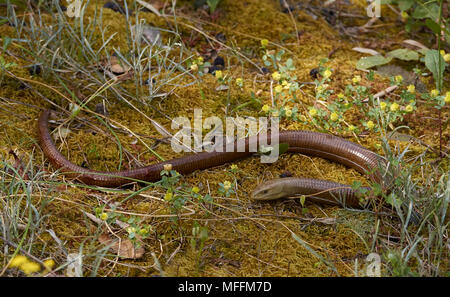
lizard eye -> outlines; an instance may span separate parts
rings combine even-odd
[[[267,194],[268,192],[268,190],[264,190],[263,193],[263,194]]]

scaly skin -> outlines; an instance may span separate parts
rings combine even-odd
[[[112,172],[96,171],[81,167],[67,160],[58,150],[54,144],[48,129],[48,120],[51,110],[46,110],[41,113],[38,123],[38,136],[40,145],[44,153],[53,165],[67,174],[76,178],[86,184],[107,187],[118,187],[129,183],[133,180],[140,180],[152,182],[160,180],[160,173],[166,164],[171,164],[173,169],[182,174],[188,174],[196,170],[202,170],[217,166],[253,155],[249,150],[250,145],[256,143],[256,147],[259,147],[258,137],[253,136],[245,139],[245,152],[237,152],[237,142],[234,152],[204,152],[190,155],[134,169]],[[283,131],[279,133],[279,143],[287,143],[289,147],[288,152],[298,153],[325,158],[351,167],[363,174],[368,174],[369,178],[376,182],[381,183],[382,179],[378,169],[380,164],[384,164],[384,160],[378,155],[357,144],[338,137],[322,133],[307,131]],[[323,202],[336,203],[336,199],[345,200],[347,205],[357,207],[359,203],[355,192],[351,190],[351,186],[339,184],[333,182],[313,179],[287,178],[289,179],[278,179],[261,185],[254,190],[252,198],[256,200],[269,200],[299,194],[309,195],[322,192],[313,196]],[[266,135],[267,139],[270,144],[270,135]]]

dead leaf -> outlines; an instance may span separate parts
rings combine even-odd
[[[145,251],[143,247],[135,248],[134,244],[128,239],[121,239],[123,240],[109,238],[111,237],[106,234],[102,234],[99,238],[99,242],[105,245],[110,245],[110,250],[115,253],[120,257],[126,259],[136,259],[140,258],[144,255],[144,251]]]

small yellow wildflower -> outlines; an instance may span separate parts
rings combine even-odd
[[[286,109],[285,113],[286,115],[286,117],[291,117],[292,115],[292,110],[290,109]]]
[[[244,86],[243,85],[243,79],[241,78],[237,78],[236,80],[236,84],[240,87]]]
[[[142,235],[146,235],[148,233],[148,229],[144,228],[143,228],[139,230],[139,234]]]
[[[445,54],[444,57],[444,61],[446,62],[450,62],[450,52],[449,54]]]
[[[371,120],[367,122],[367,128],[371,130],[372,129],[373,129],[375,125],[373,121],[371,121]]]
[[[173,197],[173,193],[171,192],[167,192],[164,197],[164,200],[167,201],[171,201]]]
[[[275,81],[279,81],[281,79],[281,75],[280,73],[276,71],[277,72],[272,73],[272,77]]]
[[[266,113],[269,112],[270,108],[267,104],[265,105],[261,108],[262,111]]]
[[[334,113],[331,113],[330,118],[332,121],[337,121],[339,117],[337,113],[336,112],[332,112]]]
[[[440,50],[440,54],[443,56],[445,56],[446,52],[445,54],[445,50]]]
[[[357,128],[353,125],[349,125],[348,128],[351,133],[353,131]]]
[[[231,182],[227,181],[224,181],[223,186],[223,187],[226,191],[230,189],[231,187]]]
[[[201,57],[198,57],[197,61],[198,65],[202,65],[204,61],[203,57],[199,56]]]
[[[337,98],[342,100],[345,96],[344,95],[343,93],[339,93],[337,96]]]
[[[446,94],[444,100],[445,103],[450,103],[450,91],[446,92]]]
[[[323,74],[324,78],[329,78],[332,74],[332,72],[328,69],[326,69]]]
[[[313,117],[315,117],[316,116],[318,112],[317,109],[313,108],[312,107],[309,111],[309,114]]]
[[[380,102],[380,106],[381,110],[385,110],[387,105],[385,102]]]
[[[218,80],[223,78],[223,74],[221,70],[216,70],[215,73],[216,80],[217,78]]]
[[[104,212],[102,214],[101,212],[100,218],[101,220],[106,221],[108,218],[108,214]]]
[[[398,104],[394,102],[394,103],[391,104],[390,109],[392,112],[398,111],[399,107],[400,107],[399,104]]]
[[[430,93],[432,97],[437,97],[439,95],[439,91],[437,89],[433,89]]]
[[[409,105],[406,106],[405,109],[406,112],[412,112],[414,110],[413,106],[409,104]]]
[[[236,164],[232,164],[230,168],[230,169],[234,171],[238,169],[238,166]]]
[[[171,171],[172,169],[172,164],[165,164],[164,166],[164,170],[167,171]]]
[[[196,186],[195,185],[192,189],[192,192],[195,193],[199,193],[200,189]]]
[[[282,86],[287,86],[288,84],[289,83],[285,80],[282,81]]]
[[[403,82],[403,76],[399,75],[395,76],[395,82],[397,82],[399,84]]]
[[[352,78],[352,82],[355,84],[359,83],[361,80],[361,76],[357,75]]]
[[[126,231],[130,234],[135,233],[136,232],[136,228],[135,227],[131,227],[131,226],[127,228]]]
[[[191,70],[195,72],[198,71],[198,65],[196,64],[192,64],[190,67]]]
[[[406,11],[402,11],[401,14],[402,19],[404,19],[404,20],[408,18],[409,16],[407,12]]]
[[[283,89],[284,88],[280,85],[277,85],[275,88],[275,92],[277,93],[281,93]]]
[[[14,268],[14,267],[18,267],[27,262],[28,262],[28,260],[25,256],[21,255],[16,255],[11,261],[9,265],[9,267]]]
[[[34,262],[28,261],[24,263],[20,266],[20,268],[25,274],[29,275],[36,272],[39,272],[41,268],[39,264]]]
[[[409,85],[407,88],[407,91],[412,94],[416,93],[415,92],[415,85],[411,85],[413,84]]]
[[[48,259],[43,262],[44,267],[48,270],[52,270],[52,269],[55,265],[55,261],[52,259]]]
[[[270,42],[266,39],[262,39],[261,42],[261,46],[263,47],[267,47],[269,43]]]

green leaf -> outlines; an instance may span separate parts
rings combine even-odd
[[[413,18],[418,19],[429,18],[434,19],[438,19],[439,15],[439,6],[435,3],[430,3],[427,5],[421,4],[417,6],[412,15]]]
[[[392,57],[386,57],[386,58],[381,55],[376,55],[374,56],[370,56],[361,58],[357,63],[356,68],[360,70],[366,70],[375,66],[382,65],[389,63],[392,59]]]
[[[408,61],[415,60],[416,62],[419,58],[419,54],[416,51],[408,49],[396,49],[398,50],[394,50],[388,53],[387,54],[388,57],[396,58],[401,60]]]
[[[441,30],[439,25],[434,21],[431,19],[427,19],[425,22],[426,26],[434,32],[432,33],[439,34],[440,34]]]
[[[438,90],[441,89],[442,84],[443,80],[443,75],[446,64],[441,54],[436,50],[428,50],[425,55],[425,64],[428,69],[432,72],[436,83],[436,87]]]
[[[398,0],[398,5],[400,9],[400,10],[404,11],[409,9],[410,8],[411,8],[414,3],[415,0]]]
[[[210,13],[214,13],[215,9],[216,10],[218,3],[219,5],[220,0],[207,0],[207,3],[210,9]]]
[[[289,144],[287,143],[283,143],[279,144],[279,155],[280,155],[288,151],[289,147]]]

